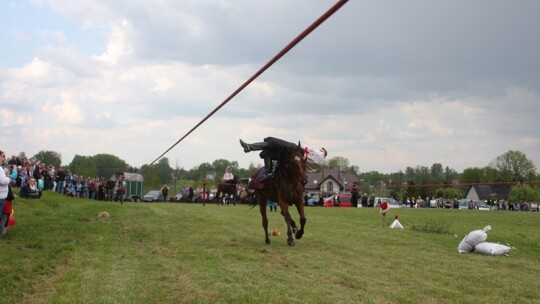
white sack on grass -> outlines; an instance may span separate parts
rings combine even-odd
[[[466,253],[473,252],[475,246],[478,244],[487,240],[487,231],[491,230],[491,226],[489,225],[480,230],[478,230],[472,231],[464,237],[464,238],[460,243],[458,247],[458,252],[461,253]]]
[[[485,242],[481,242],[475,246],[474,251],[476,253],[480,253],[488,255],[505,255],[510,251],[511,247],[504,245],[503,245],[496,243]]]

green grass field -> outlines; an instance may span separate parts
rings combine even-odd
[[[540,213],[427,209],[393,209],[388,213],[386,226],[382,227],[382,218],[377,209],[330,208],[310,207],[306,209],[307,219],[306,234],[294,247],[287,246],[284,222],[280,213],[270,212],[270,230],[278,228],[282,236],[271,237],[272,243],[265,246],[259,211],[244,205],[228,206],[170,203],[131,203],[119,204],[70,198],[47,192],[41,200],[17,199],[14,203],[16,223],[0,241],[0,297],[2,303],[439,303],[540,303]],[[457,245],[470,230],[481,229],[488,224],[493,228],[488,233],[488,242],[506,242],[515,247],[507,257],[457,253]],[[388,229],[395,214],[399,215],[404,230]],[[98,213],[108,211],[111,218],[99,220]],[[293,210],[293,219],[298,219],[297,212]]]

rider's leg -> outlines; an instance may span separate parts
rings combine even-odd
[[[268,157],[266,157],[264,158],[265,170],[265,174],[263,178],[262,177],[261,182],[264,182],[273,176],[274,171],[273,160]]]
[[[262,150],[268,146],[268,143],[266,142],[261,142],[249,144],[240,139],[240,143],[243,148],[244,148],[244,152],[247,153],[254,150]]]

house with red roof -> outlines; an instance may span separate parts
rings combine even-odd
[[[325,168],[319,172],[307,174],[307,183],[305,187],[306,194],[309,196],[317,194],[321,194],[325,197],[339,193],[344,193],[342,192],[350,193],[351,187],[359,183],[359,179],[355,175],[336,169],[331,169]]]

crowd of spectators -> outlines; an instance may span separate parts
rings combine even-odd
[[[25,198],[41,198],[43,191],[52,191],[76,198],[84,198],[108,201],[114,201],[116,198],[116,182],[112,180],[112,177],[108,180],[104,178],[97,178],[80,176],[69,171],[49,165],[39,161],[34,161],[25,159],[21,160],[16,156],[12,156],[8,161],[11,179],[11,185],[20,189],[19,196]]]

